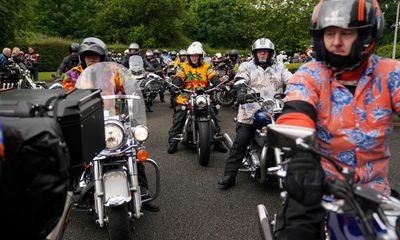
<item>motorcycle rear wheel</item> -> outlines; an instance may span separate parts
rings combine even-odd
[[[109,207],[107,208],[108,218],[108,229],[109,239],[112,240],[127,240],[132,239],[133,231],[133,230],[130,225],[128,212],[128,208],[127,203],[124,204],[119,206]]]
[[[207,166],[209,162],[210,158],[210,122],[198,122],[197,143],[198,158],[199,164],[203,166]]]

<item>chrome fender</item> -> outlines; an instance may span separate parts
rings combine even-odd
[[[128,177],[125,171],[119,170],[113,170],[108,172],[103,175],[104,193],[104,202],[106,207],[110,207],[122,205],[123,203],[131,201],[131,196],[130,192],[129,187]]]

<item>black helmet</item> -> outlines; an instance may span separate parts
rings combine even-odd
[[[233,49],[229,51],[229,57],[232,61],[236,61],[238,59],[239,55],[237,50]]]
[[[154,51],[153,49],[153,54],[157,56],[160,56],[160,51],[156,49]]]
[[[101,62],[106,61],[106,57],[108,52],[105,43],[101,40],[97,38],[91,37],[84,39],[79,47],[78,53],[79,53],[80,60],[83,67],[86,68],[86,64],[84,60],[85,54],[89,53],[87,52],[92,52],[97,54],[100,55]]]
[[[336,68],[346,67],[349,69],[355,68],[372,53],[378,41],[382,35],[384,22],[383,16],[379,7],[377,0],[323,0],[314,9],[312,17],[312,24],[311,28],[313,44],[317,60],[324,61],[331,67]],[[331,26],[347,29],[358,29],[358,36],[352,47],[351,52],[349,56],[338,56],[327,51],[323,43],[323,39],[324,29]]]
[[[78,43],[72,42],[74,43],[71,43],[69,50],[71,52],[78,52],[79,48],[79,43]]]

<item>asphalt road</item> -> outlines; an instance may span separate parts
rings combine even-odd
[[[147,114],[148,126],[150,130],[150,136],[146,146],[150,153],[150,157],[157,161],[161,174],[161,193],[158,200],[162,211],[154,213],[145,211],[143,217],[134,222],[134,236],[135,240],[161,239],[165,240],[188,239],[205,239],[209,240],[218,239],[260,239],[258,227],[256,205],[265,204],[270,213],[278,212],[280,205],[278,186],[272,185],[262,185],[252,179],[248,173],[244,172],[239,173],[236,186],[227,190],[220,190],[217,185],[217,180],[222,176],[226,159],[228,155],[216,152],[211,152],[211,159],[208,167],[201,167],[196,160],[196,152],[179,144],[177,153],[170,155],[166,153],[167,147],[168,131],[171,125],[172,110],[168,108],[168,103],[161,103],[157,100],[153,112]],[[74,211],[64,239],[68,240],[93,239],[99,240],[108,239],[106,227],[102,229],[95,223],[93,215],[84,212]],[[400,128],[395,128],[392,136],[391,147],[393,159],[391,163],[390,178],[392,186],[396,189],[400,189],[400,176],[399,149],[398,145],[400,136]],[[236,110],[229,107],[223,107],[220,112],[221,127],[234,139],[235,133],[233,118],[236,114]],[[147,169],[149,182],[153,181],[151,165]]]

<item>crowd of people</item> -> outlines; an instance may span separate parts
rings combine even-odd
[[[258,91],[262,97],[270,98],[276,93],[286,92],[286,101],[282,112],[276,123],[315,129],[318,144],[323,151],[336,159],[338,165],[354,169],[356,182],[369,186],[387,197],[392,193],[388,178],[390,155],[388,148],[388,140],[391,130],[392,113],[400,114],[400,62],[375,56],[374,50],[383,32],[383,16],[376,0],[371,5],[368,1],[348,0],[340,1],[322,1],[315,7],[311,29],[313,45],[303,54],[295,54],[289,58],[283,50],[277,55],[274,43],[269,38],[260,38],[254,41],[250,57],[241,56],[235,49],[224,54],[218,53],[211,57],[207,56],[201,43],[193,42],[186,50],[172,51],[146,50],[142,57],[145,70],[156,71],[166,66],[176,67],[176,73],[171,81],[176,87],[193,90],[199,87],[207,88],[211,85],[217,85],[221,81],[215,69],[224,65],[231,70],[231,78],[236,82],[241,80]],[[288,196],[276,222],[276,235],[281,239],[320,239],[326,213],[320,203],[324,192],[324,177],[341,175],[323,158],[319,158],[308,152],[296,151],[290,153],[285,180]],[[139,43],[132,43],[124,54],[107,51],[105,44],[98,38],[87,38],[80,44],[71,44],[69,59],[64,59],[56,73],[60,75],[64,71],[66,76],[63,81],[65,90],[73,88],[76,80],[85,68],[97,62],[112,60],[120,63],[130,69],[129,60],[132,56],[141,55]],[[247,87],[239,84],[236,88],[237,92],[237,100],[239,104],[235,140],[226,161],[226,166],[221,178],[217,182],[222,189],[232,188],[236,183],[236,176],[246,150],[255,133],[252,116],[260,107],[256,104],[247,102],[248,94]],[[173,105],[172,124],[169,133],[167,153],[173,154],[178,150],[178,143],[174,137],[181,133],[185,114],[181,107],[178,96],[173,96]],[[7,57],[32,63],[32,75],[37,78],[37,66],[40,56],[30,47],[26,55],[16,50],[4,49],[0,59],[0,67]],[[288,63],[304,62],[303,67],[294,74],[290,73],[284,63]],[[228,152],[221,142],[216,142],[214,149],[221,152]],[[359,16],[365,12],[353,10],[353,6],[364,9],[367,15]],[[217,114],[213,112],[212,117],[218,123]],[[223,126],[216,125],[217,133]],[[157,205],[149,208],[159,209]],[[159,98],[164,102],[164,95]]]

